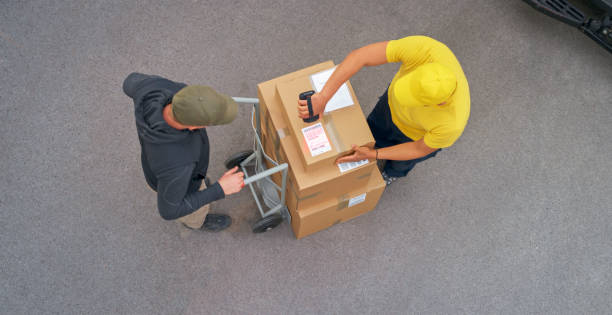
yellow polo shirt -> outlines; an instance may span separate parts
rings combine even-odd
[[[388,95],[388,100],[393,122],[405,135],[415,141],[423,138],[426,145],[432,148],[443,148],[451,146],[461,135],[467,123],[470,110],[470,99],[468,82],[458,61],[450,49],[442,43],[426,36],[411,36],[396,40],[389,41],[386,50],[387,62],[402,62],[401,66],[390,85]],[[457,89],[445,105],[414,106],[404,107],[393,101],[394,85],[398,78],[410,72],[420,65],[432,62],[437,62],[450,68],[455,74],[457,78]]]

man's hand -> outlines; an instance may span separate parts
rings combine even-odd
[[[224,191],[225,195],[233,194],[239,192],[244,186],[244,172],[237,172],[238,168],[237,166],[224,173],[222,177],[218,181]]]
[[[313,109],[313,117],[324,112],[326,104],[328,100],[320,93],[316,93],[311,96],[312,107]],[[310,117],[307,104],[307,100],[298,100],[298,116],[303,119]]]
[[[348,162],[352,162],[359,161],[366,159],[371,159],[375,158],[376,152],[375,150],[371,149],[368,147],[357,147],[359,146],[352,144],[352,148],[354,152],[352,154],[338,158],[336,161],[336,164]]]

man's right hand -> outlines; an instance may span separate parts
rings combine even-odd
[[[312,107],[313,109],[313,117],[324,112],[327,101],[325,97],[320,93],[316,93],[311,96]],[[298,116],[303,119],[310,117],[307,104],[307,100],[298,100]]]
[[[237,172],[238,168],[237,166],[224,173],[222,177],[218,181],[224,192],[226,196],[232,194],[239,192],[244,186],[244,172]]]

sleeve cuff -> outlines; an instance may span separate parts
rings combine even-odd
[[[217,200],[225,198],[225,194],[221,186],[218,182],[216,182],[210,187],[207,188],[210,189],[214,192],[213,193],[214,199]]]

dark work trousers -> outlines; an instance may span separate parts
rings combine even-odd
[[[368,116],[367,121],[370,129],[376,141],[375,147],[382,148],[413,141],[399,130],[397,126],[393,123],[388,102],[388,89],[379,99],[375,107]],[[439,149],[428,155],[414,160],[400,161],[388,160],[384,168],[387,175],[394,177],[405,177],[409,171],[413,169],[416,164],[434,156],[441,150]]]

